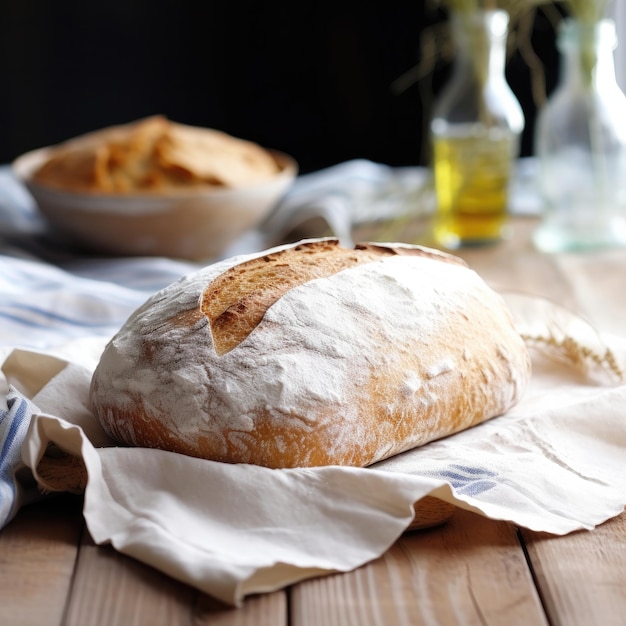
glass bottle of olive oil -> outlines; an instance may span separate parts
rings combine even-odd
[[[519,150],[519,138],[524,126],[523,111],[505,79],[505,57],[508,28],[508,13],[500,10],[488,11],[454,12],[451,22],[458,49],[451,79],[442,92],[434,107],[431,128],[434,180],[437,203],[432,232],[435,245],[450,249],[493,242],[501,239],[508,219],[508,194],[511,171]]]

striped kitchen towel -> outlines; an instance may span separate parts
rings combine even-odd
[[[26,502],[36,491],[27,488],[19,479],[19,474],[25,467],[21,459],[21,445],[27,431],[31,414],[37,409],[31,402],[12,387],[9,387],[8,393],[0,401],[0,528],[6,524],[14,515],[20,506]]]
[[[103,263],[74,261],[71,271],[39,260],[0,254],[0,528],[10,520],[21,506],[40,495],[21,464],[20,450],[33,412],[38,410],[19,389],[19,381],[12,380],[3,366],[15,350],[32,350],[59,356],[93,369],[99,354],[98,350],[119,328],[129,315],[153,293],[195,267],[189,264],[163,259],[126,259]],[[84,348],[91,341],[94,348],[89,351]]]

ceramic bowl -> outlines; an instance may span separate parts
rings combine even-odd
[[[116,194],[73,192],[45,186],[32,181],[32,174],[49,156],[51,148],[42,148],[27,153],[17,158],[12,165],[15,174],[31,193],[40,211],[52,226],[68,243],[93,253],[120,256],[161,256],[197,261],[215,258],[241,235],[259,225],[290,187],[299,171],[295,159],[285,154],[270,150],[280,167],[278,174],[266,182],[245,187],[193,189],[152,194]]]

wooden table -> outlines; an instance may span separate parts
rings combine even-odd
[[[405,534],[384,556],[356,571],[309,580],[277,592],[248,598],[242,609],[233,609],[105,546],[95,546],[83,524],[79,496],[64,495],[24,508],[0,534],[0,625],[112,625],[327,626],[385,626],[471,624],[600,626],[626,625],[626,512],[591,531],[556,537],[524,530],[458,509],[444,526]],[[531,220],[517,220],[512,239],[492,247],[464,251],[460,254],[495,287],[545,295],[588,316],[601,330],[623,333],[626,313],[626,250],[590,254],[548,256],[537,253],[530,244]]]

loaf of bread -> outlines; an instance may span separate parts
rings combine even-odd
[[[133,314],[106,347],[93,376],[89,399],[95,416],[109,435],[123,444],[164,449],[220,462],[257,464],[273,468],[331,465],[365,466],[502,414],[520,398],[530,375],[529,354],[501,297],[459,258],[425,248],[400,244],[364,244],[348,250],[333,239],[308,240],[208,266],[158,292]]]

